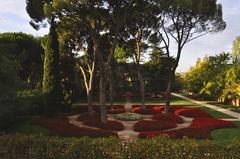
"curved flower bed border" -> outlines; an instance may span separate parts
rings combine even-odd
[[[107,130],[118,131],[122,131],[124,128],[123,124],[121,122],[109,120],[108,119],[107,123],[101,123],[101,121],[97,118],[91,117],[93,118],[84,121],[83,124],[88,125],[86,126],[91,126],[104,129]]]
[[[175,112],[175,114],[181,115],[186,117],[193,118],[203,118],[201,117],[206,118],[213,118],[211,115],[204,111],[200,109],[196,108],[180,108],[182,109],[177,109]]]
[[[175,128],[177,127],[176,123],[167,121],[158,121],[146,120],[142,120],[138,122],[134,125],[134,130],[137,131],[151,131],[164,130],[168,129]]]
[[[37,118],[33,119],[31,123],[47,128],[50,132],[49,136],[55,136],[74,137],[81,137],[85,136],[94,137],[106,137],[113,136],[118,137],[118,134],[112,131],[100,129],[94,129],[82,127],[77,127],[69,123],[67,119],[65,118],[61,118],[57,117],[53,118],[40,117],[42,118]]]
[[[168,122],[168,121],[176,123],[183,123],[183,119],[178,115],[171,113],[158,113],[160,114],[155,114],[152,118],[152,119],[157,120],[164,121]]]

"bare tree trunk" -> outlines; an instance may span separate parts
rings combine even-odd
[[[172,83],[175,76],[175,71],[177,67],[176,65],[172,70],[171,68],[170,61],[169,63],[169,69],[168,74],[169,72],[168,77],[169,75],[168,79],[167,88],[166,87],[165,97],[166,101],[165,102],[165,107],[164,112],[167,112],[165,113],[169,112],[170,106],[171,97]]]
[[[165,94],[165,100],[166,98],[165,105],[165,109],[164,110],[166,113],[169,112],[170,103],[171,97],[171,93],[172,79],[171,78],[168,80],[167,87]]]
[[[107,112],[105,100],[105,92],[106,94],[105,89],[106,84],[105,81],[105,75],[103,71],[103,70],[100,69],[100,82],[99,87],[100,85],[99,89],[100,87],[100,105],[101,117],[101,121],[102,123],[106,123],[107,121]]]
[[[94,112],[92,102],[92,90],[91,90],[87,93],[88,101],[88,112],[90,116],[93,116]]]
[[[113,108],[113,87],[112,74],[112,68],[109,68],[109,89],[110,103],[111,108]]]
[[[145,86],[143,77],[141,71],[139,64],[137,67],[138,77],[139,82],[140,86],[140,91],[141,101],[141,105],[142,109],[146,109],[145,102]]]

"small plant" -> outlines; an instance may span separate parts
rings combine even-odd
[[[134,121],[141,120],[143,117],[139,114],[127,112],[127,113],[116,114],[114,117],[119,120],[126,121]]]

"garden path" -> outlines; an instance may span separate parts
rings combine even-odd
[[[172,93],[172,95],[186,100],[200,105],[203,106],[207,107],[214,110],[218,111],[233,117],[237,119],[224,119],[222,120],[233,121],[240,121],[240,113],[235,112],[225,109],[219,107],[211,104],[207,104],[206,102],[198,101],[187,97],[176,93]]]
[[[124,126],[124,130],[122,131],[117,132],[119,137],[123,139],[130,140],[137,140],[138,136],[138,132],[134,131],[133,128],[134,124],[138,121],[120,121]],[[68,119],[69,123],[78,127],[85,127],[95,129],[100,129],[98,128],[84,125],[83,122],[79,121],[78,118],[80,114],[78,114],[76,115],[68,116]],[[177,126],[176,128],[165,130],[167,131],[177,129],[184,128],[188,127],[191,123],[192,122],[192,118],[189,118],[181,116],[183,118],[184,122],[181,124],[177,124]],[[152,115],[142,115],[144,120],[151,120]],[[113,115],[109,115],[108,118],[110,120],[116,120]]]

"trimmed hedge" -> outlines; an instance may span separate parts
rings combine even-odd
[[[160,131],[144,132],[140,132],[138,136],[140,137],[138,138],[153,138],[163,134],[168,135],[170,138],[175,139],[181,139],[185,137],[187,137],[191,139],[211,139],[211,132],[207,129],[188,128],[187,128],[180,128],[182,129],[178,129],[169,131]]]
[[[3,159],[80,159],[78,158],[87,159],[157,159],[161,159],[159,158],[168,159],[201,159],[199,158],[207,159],[226,158],[237,159],[240,155],[240,141],[236,140],[225,144],[219,144],[212,141],[198,142],[194,140],[187,139],[179,140],[173,142],[165,136],[161,136],[156,138],[136,141],[127,140],[123,140],[115,138],[100,138],[94,139],[85,137],[83,138],[62,138],[54,137],[30,136],[17,134],[15,135],[0,135],[0,158]]]

